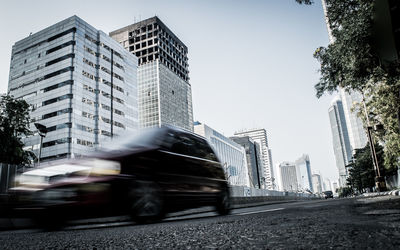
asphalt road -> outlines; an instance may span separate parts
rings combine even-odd
[[[343,249],[355,248],[360,249],[397,249],[400,245],[400,199],[388,197],[380,197],[357,200],[353,199],[326,200],[286,203],[237,209],[233,210],[230,216],[218,216],[212,212],[169,218],[159,223],[143,225],[138,225],[128,222],[99,223],[83,225],[70,225],[61,231],[45,232],[35,229],[6,231],[0,232],[0,249],[7,249],[324,249],[328,248]]]

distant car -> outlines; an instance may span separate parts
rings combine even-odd
[[[228,184],[221,164],[206,139],[193,133],[172,127],[163,127],[145,130],[135,136],[123,136],[120,140],[108,143],[106,147],[86,158],[68,161],[60,164],[26,172],[19,177],[17,187],[11,190],[14,195],[12,201],[14,211],[37,218],[39,222],[58,222],[70,218],[125,213],[129,213],[136,222],[144,222],[161,219],[165,213],[190,208],[213,205],[222,216],[230,212],[230,196]]]
[[[332,198],[333,198],[333,192],[331,191],[325,191],[324,193],[323,191],[324,197],[325,199]]]

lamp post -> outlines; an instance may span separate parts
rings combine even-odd
[[[37,128],[41,139],[40,140],[40,144],[38,160],[38,165],[40,165],[41,152],[42,150],[43,138],[46,136],[47,132],[47,127],[39,123],[34,123],[35,127]]]
[[[367,134],[371,152],[371,156],[372,158],[376,176],[375,179],[375,185],[377,189],[379,192],[387,190],[386,189],[386,184],[384,178],[380,175],[380,171],[377,157],[374,143],[373,139],[372,134],[373,127],[370,124],[369,118],[364,98],[364,93],[363,96],[363,104],[367,122]],[[382,125],[377,125],[375,130],[382,129]]]

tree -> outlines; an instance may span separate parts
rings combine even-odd
[[[297,3],[302,4],[304,3],[305,5],[309,5],[313,4],[313,0],[296,0]]]
[[[399,121],[400,99],[400,61],[382,62],[376,44],[376,37],[374,33],[374,14],[375,0],[326,0],[327,16],[334,40],[328,47],[320,47],[315,51],[314,56],[321,64],[320,70],[321,76],[319,81],[315,86],[317,98],[326,93],[331,93],[341,88],[347,91],[357,91],[364,95],[367,109],[367,114],[372,124],[384,124],[385,133],[375,133],[377,137],[384,146],[385,159],[384,164],[386,169],[393,171],[396,167],[400,150],[400,136]],[[365,112],[360,112],[360,117],[365,120]]]
[[[23,150],[23,144],[21,140],[21,135],[30,135],[29,124],[30,120],[29,111],[29,105],[23,100],[18,100],[9,95],[1,96],[0,103],[0,161],[1,163],[16,164],[16,165],[23,164],[29,164],[30,160],[34,153]]]
[[[375,176],[376,176],[374,167],[373,162],[371,157],[369,145],[367,145],[363,148],[354,150],[356,151],[354,157],[354,162],[349,170],[349,176],[347,180],[347,184],[358,190],[361,193],[363,193],[365,189],[370,189],[375,186]],[[377,144],[375,147],[377,155],[379,165],[382,166],[383,162],[383,147]]]

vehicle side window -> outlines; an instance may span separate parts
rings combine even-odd
[[[197,143],[195,144],[196,148],[196,155],[194,156],[214,161],[218,161],[213,151],[205,140],[200,138],[194,137],[193,136],[193,140]]]
[[[184,134],[179,134],[172,134],[171,148],[170,146],[170,148],[172,152],[185,155],[192,155],[193,147],[194,149],[194,143],[192,139],[191,141],[191,138]]]

